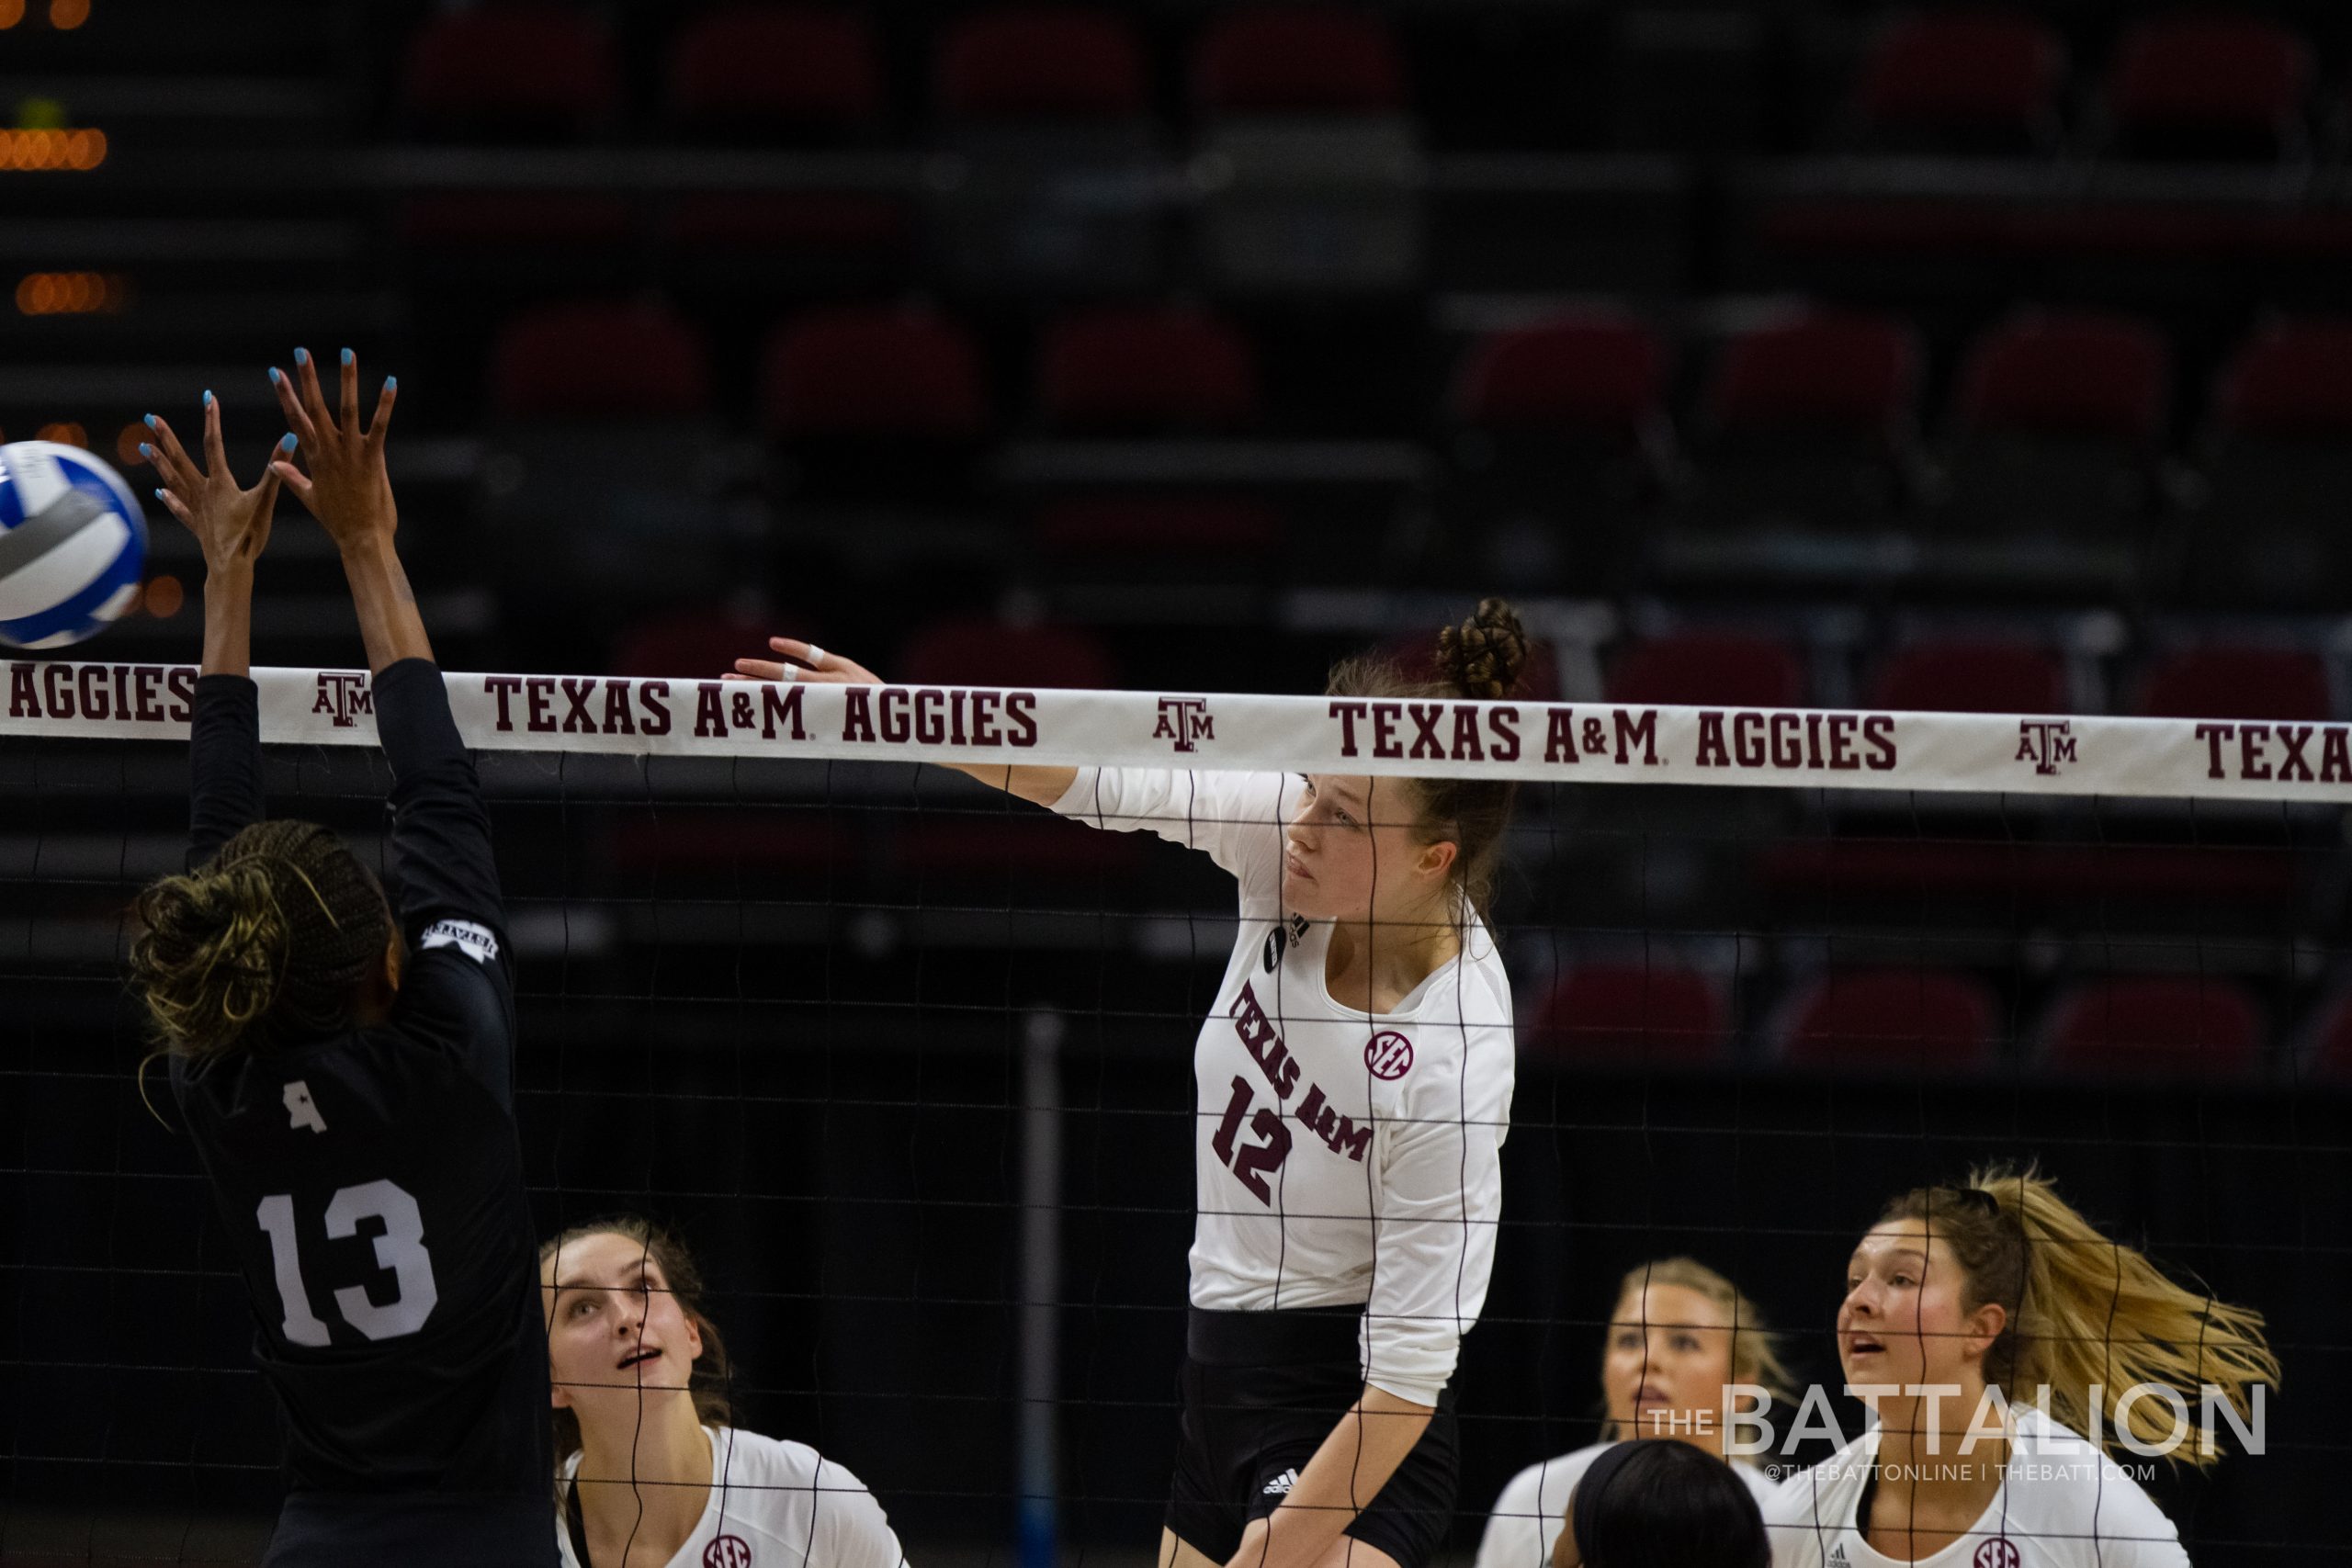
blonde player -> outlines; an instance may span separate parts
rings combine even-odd
[[[564,1568],[904,1568],[903,1553],[880,1506],[854,1475],[803,1445],[763,1437],[732,1426],[726,1389],[729,1370],[718,1331],[700,1309],[701,1280],[690,1253],[673,1237],[638,1216],[624,1215],[566,1231],[541,1247],[540,1280],[546,1308],[557,1462],[557,1543]]]
[[[2244,1416],[2256,1384],[2275,1384],[2280,1368],[2263,1337],[2261,1314],[2177,1285],[2143,1254],[2099,1233],[2032,1169],[1975,1172],[1964,1186],[1917,1189],[1895,1199],[1853,1252],[1837,1324],[1838,1353],[1849,1387],[1890,1390],[1874,1397],[1880,1424],[1829,1461],[1786,1481],[1767,1506],[1777,1568],[2185,1568],[2188,1562],[2172,1523],[2132,1477],[2083,1433],[2161,1449],[2174,1427],[2170,1405],[2135,1392],[2144,1383],[2181,1391],[2194,1422],[2203,1389],[2212,1388]],[[2192,1429],[2169,1457],[2202,1467],[2217,1459]]]
[[[1162,1567],[1420,1568],[1442,1540],[1456,1494],[1457,1444],[1448,1383],[1487,1292],[1500,1201],[1499,1159],[1515,1067],[1509,980],[1482,916],[1513,799],[1508,783],[1095,768],[966,768],[974,777],[1102,829],[1148,831],[1210,854],[1238,883],[1240,928],[1216,1000],[1196,1044],[1196,1207],[1179,1458],[1158,1558]],[[1506,697],[1513,687],[1528,645],[1514,612],[1495,600],[1435,638],[1436,682],[1416,682],[1385,661],[1355,660],[1332,672],[1330,694],[1366,702]],[[877,677],[840,656],[779,637],[772,647],[795,661],[739,660],[743,677],[871,682]]]
[[[1674,1438],[1722,1459],[1727,1436],[1727,1388],[1735,1384],[1765,1389],[1778,1406],[1790,1396],[1777,1337],[1766,1331],[1760,1313],[1727,1278],[1691,1258],[1674,1258],[1636,1266],[1623,1278],[1600,1371],[1605,1406],[1600,1442],[1525,1468],[1506,1485],[1496,1501],[1478,1550],[1476,1568],[1546,1568],[1564,1529],[1571,1494],[1597,1459],[1620,1443],[1634,1439]],[[1773,1484],[1753,1462],[1742,1460],[1730,1467],[1759,1501],[1772,1494]]]

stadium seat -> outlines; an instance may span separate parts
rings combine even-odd
[[[1011,624],[993,620],[959,618],[940,622],[918,633],[902,650],[891,678],[906,683],[985,685],[1034,688],[1110,689],[1118,685],[1118,671],[1110,650],[1094,636],[1076,627]]]
[[[1226,115],[1303,115],[1394,114],[1406,108],[1407,85],[1403,61],[1386,24],[1376,16],[1335,6],[1276,5],[1233,10],[1211,24],[1201,39],[1193,62],[1193,96],[1206,113]]]
[[[1993,328],[1971,345],[1960,373],[1948,473],[1947,521],[1968,534],[2018,539],[2112,539],[2132,549],[2122,566],[2133,565],[2145,540],[2171,378],[2170,349],[2155,328],[2134,319],[2098,314],[2032,312]]]
[[[848,435],[958,441],[979,436],[988,423],[988,402],[978,347],[962,327],[925,310],[883,307],[842,307],[808,311],[780,325],[770,334],[762,359],[760,407],[763,431],[773,436],[791,439]]]
[[[2215,644],[2183,649],[2160,658],[2147,670],[2134,711],[2143,716],[2324,722],[2335,716],[2327,665],[2319,653],[2304,649]]]
[[[2171,158],[2272,158],[2306,150],[2305,101],[2315,69],[2310,46],[2299,34],[2273,20],[2211,9],[2144,20],[2129,27],[2120,42],[2108,89],[2108,112],[2120,149],[2135,155]]]
[[[2066,71],[2066,49],[2056,30],[2034,17],[2009,10],[1965,7],[1896,16],[1879,32],[1865,61],[1857,96],[1857,110],[1867,141],[1882,150],[1979,153],[2019,152],[2052,148],[2059,136],[2058,96]]]
[[[1464,423],[1491,431],[1538,434],[1550,438],[1634,446],[1665,418],[1663,397],[1668,366],[1666,348],[1654,331],[1625,318],[1591,313],[1488,334],[1475,344],[1457,374],[1453,398],[1456,416]]]
[[[1696,970],[1668,958],[1640,962],[1589,962],[1577,964],[1561,976],[1539,1005],[1527,1034],[1526,1049],[1585,1066],[1634,1069],[1713,1063],[1724,1055],[1730,1037],[1724,1005],[1713,982]]]
[[[477,140],[570,141],[586,136],[615,116],[618,102],[618,81],[608,37],[594,20],[576,8],[528,0],[510,0],[475,9],[435,12],[412,39],[399,93],[400,108],[412,125],[427,135]]]
[[[949,27],[939,45],[935,78],[937,105],[942,115],[956,120],[1118,120],[1142,117],[1148,109],[1148,89],[1142,51],[1133,29],[1113,12],[1076,6],[1021,6],[983,10]]]
[[[1996,1058],[1998,1002],[1988,987],[1973,976],[1952,970],[1888,968],[1834,973],[1804,987],[1789,1002],[1781,1036],[1780,1057],[1792,1066],[1860,1072],[1960,1073],[1990,1067]]]
[[[1867,694],[1867,706],[1893,711],[2041,714],[2074,712],[2064,664],[2054,651],[2038,643],[1992,638],[1946,637],[1917,640],[1893,652],[1878,669]]]
[[[857,12],[811,6],[732,5],[700,16],[683,30],[670,56],[664,101],[673,125],[698,138],[742,141],[835,141],[871,130],[886,117],[886,85],[878,46],[868,19]]]
[[[2254,1000],[2237,982],[2216,977],[2165,976],[2099,979],[2082,983],[2065,992],[2053,1007],[2044,1026],[2041,1057],[2046,1067],[2063,1073],[2089,1073],[2141,1079],[2156,1077],[2247,1077],[2257,1069],[2262,1051],[2260,1017]]]
[[[1632,705],[1697,705],[1749,708],[1786,708],[1804,704],[1806,687],[1804,665],[1797,651],[1779,637],[1720,631],[1681,633],[1642,641],[1620,655],[1608,672],[1605,690],[1609,701]]]
[[[1736,335],[1724,348],[1703,394],[1700,485],[1689,506],[1694,520],[1717,526],[1758,524],[1810,528],[1876,525],[1908,491],[1904,467],[1914,445],[1920,349],[1915,332],[1902,320],[1871,313],[1815,311]]]
[[[2267,322],[2245,344],[2217,378],[2202,464],[2207,494],[2190,520],[2188,548],[2172,594],[2177,603],[2192,608],[2266,608],[2329,612],[2352,610],[2352,319],[2286,318]]]
[[[1033,519],[1030,539],[1046,561],[1081,573],[1091,567],[1108,568],[1114,577],[1127,578],[1143,571],[1159,582],[1171,574],[1185,581],[1249,581],[1283,549],[1285,533],[1284,513],[1272,502],[1250,496],[1192,496],[1154,493],[1085,495],[1054,502],[1040,508]]]
[[[1048,329],[1039,355],[1039,400],[1046,421],[1057,429],[1072,432],[1178,429],[1217,432],[1246,424],[1259,411],[1260,390],[1255,355],[1248,340],[1227,322],[1203,311],[1180,308],[1097,310],[1064,318]]]
[[[711,404],[710,371],[700,335],[691,324],[663,307],[627,303],[584,302],[540,308],[512,320],[496,335],[491,360],[490,401],[494,413],[507,419],[680,418],[702,414]]]
[[[1205,28],[1193,55],[1192,83],[1202,132],[1202,165],[1220,175],[1206,195],[1194,228],[1202,263],[1211,279],[1238,293],[1388,293],[1419,282],[1424,254],[1418,126],[1408,115],[1408,90],[1402,58],[1385,20],[1363,9],[1327,5],[1276,4],[1233,9]]]

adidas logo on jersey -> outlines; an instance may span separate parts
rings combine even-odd
[[[1849,1568],[1849,1560],[1845,1546],[1841,1543],[1834,1548],[1828,1560],[1831,1568]]]
[[[1287,1495],[1298,1482],[1298,1472],[1295,1468],[1292,1468],[1268,1481],[1261,1490],[1261,1495]]]

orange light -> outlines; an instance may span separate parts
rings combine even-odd
[[[170,618],[177,614],[185,603],[185,590],[179,580],[170,575],[159,575],[146,584],[143,595],[143,606],[148,613],[159,618]]]
[[[89,17],[91,11],[91,0],[51,0],[50,12],[51,26],[59,30],[73,30],[81,27]]]
[[[0,130],[0,169],[30,172],[67,171],[86,172],[103,164],[107,152],[107,138],[97,130]]]
[[[25,0],[0,0],[0,31],[14,28],[23,20],[26,10]]]
[[[42,425],[36,431],[36,439],[86,448],[88,445],[87,433],[83,425],[72,422],[57,422]]]
[[[116,448],[119,461],[128,468],[145,464],[147,459],[140,455],[139,448],[150,433],[143,423],[133,423],[123,427],[117,436]]]
[[[85,314],[119,311],[128,298],[127,280],[119,275],[77,272],[29,274],[19,282],[15,294],[17,308],[25,315]]]

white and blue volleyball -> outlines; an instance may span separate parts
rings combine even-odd
[[[0,445],[0,641],[20,648],[49,649],[77,643],[103,629],[137,602],[141,592],[147,539],[143,513],[124,480],[108,464],[78,447],[43,440]]]

